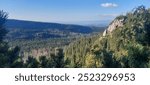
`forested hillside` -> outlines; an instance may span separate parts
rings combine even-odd
[[[6,39],[10,40],[19,39],[43,39],[54,38],[58,38],[71,37],[83,34],[88,34],[93,32],[94,31],[91,27],[76,25],[63,24],[53,23],[39,22],[31,21],[15,20],[8,19],[6,23],[5,24],[6,27],[9,32],[8,33],[6,37]]]
[[[42,22],[31,21],[19,20],[8,19],[6,23],[5,22],[6,28],[11,29],[15,28],[24,29],[37,29],[41,30],[46,29],[56,29],[61,31],[65,31],[79,33],[91,33],[92,31],[92,29],[90,27],[77,25],[65,24],[54,23]]]
[[[69,45],[65,52],[65,60],[67,63],[67,67],[90,67],[88,68],[94,67],[98,68],[103,67],[121,67],[125,68],[144,67],[149,67],[150,65],[150,9],[147,9],[143,6],[139,6],[139,7],[130,12],[125,15],[121,15],[117,17],[110,24],[108,28],[104,31],[103,35],[100,36],[95,39],[93,37],[91,41],[91,39],[81,40],[78,42],[74,42],[74,44]]]

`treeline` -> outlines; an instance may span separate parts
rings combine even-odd
[[[68,45],[73,41],[77,39],[75,38],[51,38],[49,39],[37,39],[29,40],[23,39],[19,39],[11,41],[8,42],[10,43],[8,43],[11,48],[18,46],[20,49],[19,55],[26,58],[29,56],[36,56],[34,57],[46,56],[48,57],[49,56],[53,53],[56,53],[54,52],[56,47],[62,48],[63,50],[63,47]]]
[[[27,51],[29,49],[33,49],[44,48],[49,47],[53,48],[58,47],[62,47],[67,45],[71,43],[71,42],[76,40],[76,38],[51,38],[49,39],[37,39],[29,40],[23,39],[19,39],[11,41],[9,41],[9,46],[12,47],[17,46],[21,47],[22,50]]]

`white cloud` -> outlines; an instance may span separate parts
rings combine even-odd
[[[114,3],[102,3],[101,6],[104,7],[108,8],[113,7],[118,7],[118,5]]]

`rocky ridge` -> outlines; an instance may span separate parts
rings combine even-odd
[[[109,26],[103,33],[103,36],[107,36],[105,35],[109,34],[117,28],[122,27],[123,27],[123,26],[125,19],[123,18],[121,19],[115,19]]]

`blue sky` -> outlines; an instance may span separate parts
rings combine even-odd
[[[127,12],[132,10],[133,8],[138,6],[141,5],[145,5],[147,8],[150,7],[150,0],[0,0],[0,10],[3,10],[9,13],[9,18],[13,19],[30,20],[35,21],[54,22],[71,22],[90,21],[96,21],[111,20],[118,15],[123,14]]]

